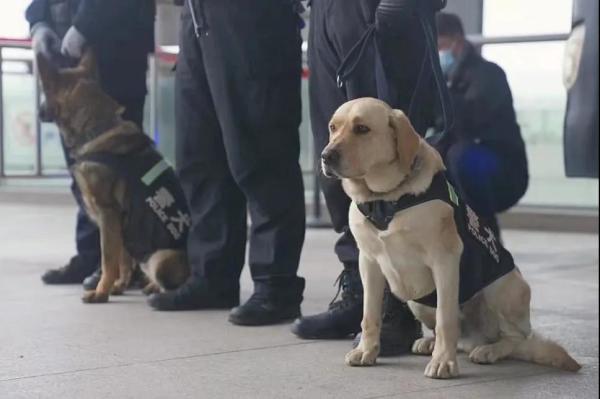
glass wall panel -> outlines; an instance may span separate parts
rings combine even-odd
[[[27,175],[35,174],[36,135],[35,130],[35,106],[33,101],[35,90],[33,75],[21,70],[21,63],[5,61],[2,66],[4,73],[2,73],[4,126],[4,149],[3,160],[6,174]],[[2,50],[4,55],[8,51]]]
[[[505,71],[513,93],[516,112],[527,147],[531,176],[530,187],[522,203],[533,205],[583,206],[598,206],[598,179],[573,179],[565,177],[563,153],[563,127],[566,104],[566,91],[562,83],[562,63],[564,47],[564,42],[501,44],[487,45],[482,48],[484,57],[500,65]]]
[[[483,8],[483,36],[505,36],[569,33],[571,28],[572,0],[485,0]]]

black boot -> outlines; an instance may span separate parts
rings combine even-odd
[[[389,356],[396,356],[410,352],[413,344],[415,340],[423,336],[421,324],[413,315],[407,304],[399,300],[387,289],[384,298],[384,312],[380,340],[380,356],[384,357]],[[361,333],[355,337],[354,344],[355,348],[360,342]]]
[[[83,281],[83,288],[88,291],[95,290],[100,280],[102,275],[100,266],[90,275],[86,277]]]
[[[270,325],[293,320],[301,316],[300,305],[302,301],[305,282],[303,278],[296,277],[285,281],[255,282],[255,291],[246,303],[232,310],[229,316],[229,321],[235,325],[253,326]]]
[[[362,286],[357,264],[346,265],[344,270],[338,279],[339,285],[338,293],[330,305],[327,311],[316,315],[301,318],[296,321],[292,328],[292,332],[300,338],[307,339],[341,339],[358,333],[361,329],[360,324],[362,319],[363,309],[363,299]],[[340,291],[341,289],[341,300],[335,301]]]
[[[41,277],[43,282],[47,284],[79,284],[99,265],[95,264],[91,264],[85,259],[78,254],[70,259],[69,263],[61,268],[48,270]]]
[[[230,309],[239,305],[239,285],[236,289],[226,290],[217,290],[209,285],[206,281],[194,278],[189,280],[176,290],[151,295],[148,299],[148,304],[156,310],[165,311],[189,310],[212,309]]]

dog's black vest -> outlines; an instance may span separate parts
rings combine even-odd
[[[386,231],[396,212],[431,201],[440,200],[452,206],[454,210],[454,219],[464,247],[460,262],[460,277],[459,300],[461,305],[485,287],[516,268],[511,254],[502,246],[492,229],[484,223],[473,210],[458,197],[454,188],[447,179],[442,171],[435,175],[429,188],[423,193],[419,195],[406,195],[395,201],[375,201],[357,204],[358,210],[379,230]],[[436,290],[429,294],[413,301],[429,306],[436,307],[437,301]]]
[[[173,169],[153,147],[150,141],[147,145],[134,152],[122,155],[106,152],[99,152],[86,154],[77,158],[77,162],[96,162],[105,165],[127,181],[127,186],[129,203],[125,204],[123,232],[124,245],[132,257],[139,261],[144,261],[157,250],[164,249],[185,249],[187,236],[191,222],[186,200],[182,189]]]

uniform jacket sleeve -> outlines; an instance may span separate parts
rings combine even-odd
[[[25,16],[31,27],[37,23],[42,22],[49,23],[48,4],[48,0],[33,0],[30,4],[26,10]]]
[[[485,131],[489,124],[496,124],[509,121],[503,120],[509,115],[504,115],[507,110],[513,110],[513,104],[512,95],[504,71],[498,66],[490,62],[485,62],[482,66],[474,71],[472,78],[472,83],[464,94],[462,101],[465,128],[476,131],[481,130]]]
[[[102,36],[108,36],[117,29],[122,28],[125,24],[131,23],[132,15],[140,9],[141,2],[137,0],[82,0],[81,4],[73,20],[73,24],[83,35],[92,44],[99,41]],[[154,1],[152,0],[142,0],[145,1]]]

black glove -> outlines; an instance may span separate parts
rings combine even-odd
[[[378,32],[388,35],[398,36],[403,34],[407,28],[410,29],[410,21],[417,13],[419,8],[426,10],[432,14],[441,9],[446,5],[446,0],[381,0],[375,14],[375,21]]]
[[[31,28],[32,48],[36,54],[41,54],[49,60],[53,60],[58,55],[60,55],[61,41],[57,34],[45,23],[37,23]]]

